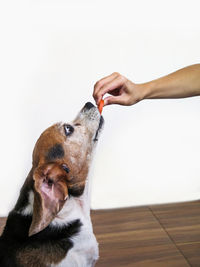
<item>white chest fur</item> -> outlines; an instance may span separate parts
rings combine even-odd
[[[95,237],[93,233],[86,232],[85,228],[79,235],[72,239],[72,240],[74,244],[73,248],[69,250],[65,258],[60,263],[56,265],[52,265],[51,267],[93,267],[98,258],[98,245]]]
[[[98,244],[94,235],[91,221],[90,214],[89,186],[87,180],[85,189],[83,195],[77,198],[75,197],[70,197],[66,202],[62,209],[57,215],[55,219],[50,224],[55,226],[60,227],[67,224],[79,219],[82,225],[79,233],[70,239],[73,243],[73,247],[69,250],[66,256],[59,264],[54,264],[50,267],[93,267],[99,256]],[[29,200],[27,206],[20,212],[24,215],[32,214],[33,209],[34,195],[31,190],[29,193]]]
[[[98,244],[94,235],[90,217],[90,213],[88,203],[88,199],[86,199],[84,193],[81,198],[76,198],[72,197],[66,201],[66,203],[60,212],[57,216],[52,222],[53,225],[60,226],[63,224],[66,224],[78,219],[79,219],[82,224],[80,232],[76,236],[72,237],[73,246],[68,252],[65,258],[60,263],[56,265],[52,265],[51,267],[92,267],[95,263],[98,258]]]

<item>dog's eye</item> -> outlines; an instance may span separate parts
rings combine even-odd
[[[67,136],[71,135],[74,131],[74,129],[71,125],[67,124],[65,124],[64,127],[65,132],[66,136]]]
[[[67,172],[65,173],[69,173],[70,171],[70,170],[67,166],[66,164],[62,164],[62,168]]]

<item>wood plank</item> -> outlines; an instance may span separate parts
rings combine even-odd
[[[162,228],[161,228],[159,223],[152,214],[148,207],[142,207],[140,208],[133,208],[98,211],[92,211],[91,214],[95,233],[99,243],[100,253],[100,258],[96,266],[99,267],[104,266],[110,266],[121,267],[126,266],[147,267],[169,267],[189,266],[187,262]]]
[[[183,243],[200,242],[200,201],[195,201],[193,202],[179,203],[155,206],[151,206],[151,208],[156,217],[160,222],[161,224],[166,230],[176,244]]]
[[[192,267],[200,267],[200,242],[196,243],[192,243],[178,244],[179,251],[180,249],[184,255],[187,259],[189,263],[190,263]]]

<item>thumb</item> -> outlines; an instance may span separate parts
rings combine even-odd
[[[104,100],[104,106],[114,104],[124,105],[125,104],[122,96],[108,96],[110,97],[106,97]]]

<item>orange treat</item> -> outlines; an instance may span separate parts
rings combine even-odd
[[[99,104],[98,107],[100,114],[102,113],[103,108],[104,104],[104,100],[102,99],[101,99]]]

